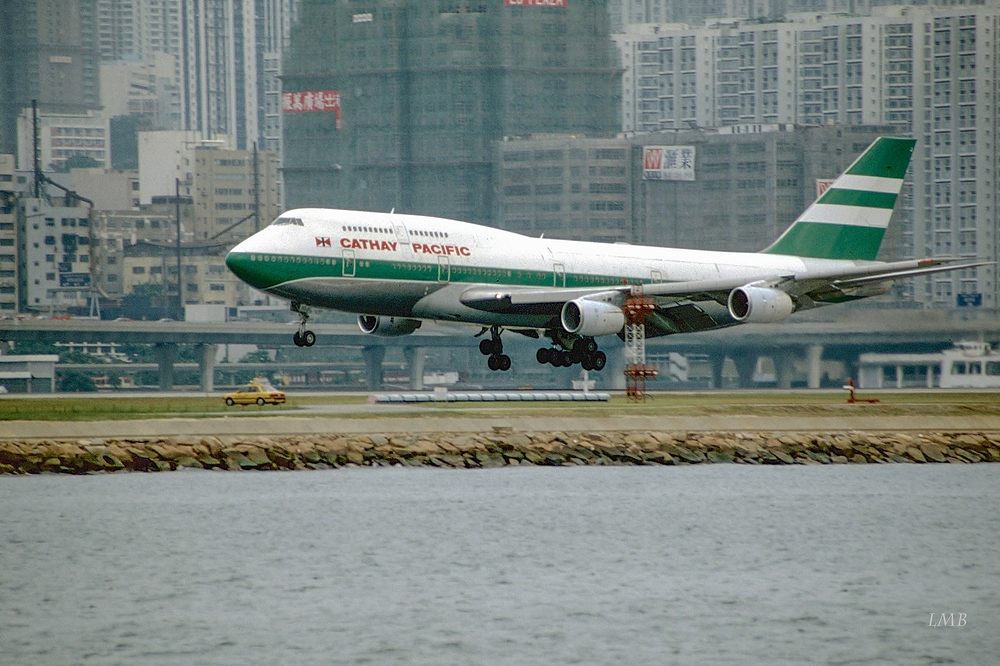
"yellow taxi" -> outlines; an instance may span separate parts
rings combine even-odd
[[[252,404],[263,405],[267,403],[278,405],[286,402],[285,393],[274,388],[266,378],[255,378],[236,391],[225,395],[224,399],[226,406],[232,406],[236,404],[245,405]]]

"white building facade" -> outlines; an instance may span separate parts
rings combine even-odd
[[[1000,63],[1000,2],[990,2],[984,6],[875,7],[868,16],[801,14],[772,23],[720,20],[698,27],[675,24],[632,26],[616,37],[626,70],[623,109],[624,131],[651,131],[757,123],[832,124],[887,124],[918,140],[901,203],[902,253],[907,257],[1000,259],[997,135],[1000,125],[996,112]],[[968,307],[994,310],[1000,307],[1000,290],[994,265],[916,279],[908,299],[931,306],[946,308]]]

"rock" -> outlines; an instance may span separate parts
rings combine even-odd
[[[790,454],[780,449],[773,449],[769,452],[781,462],[785,464],[794,464],[795,461]]]
[[[848,458],[844,456],[838,455],[831,455],[830,458],[831,463],[838,464],[845,464],[850,462]]]
[[[858,453],[851,458],[851,462],[859,464],[867,463],[868,461],[862,454]]]
[[[707,455],[709,461],[713,463],[731,463],[735,461],[735,453],[732,451],[710,451]]]
[[[974,463],[982,462],[983,459],[977,454],[966,450],[962,448],[955,448],[954,452],[957,456],[963,458],[968,461]]]
[[[921,451],[915,447],[911,446],[906,449],[904,453],[913,461],[919,463],[926,463],[927,461],[925,457]]]
[[[704,462],[706,458],[705,454],[699,451],[697,452],[691,450],[684,446],[676,445],[671,453],[672,453],[686,462],[691,463],[697,463]]]
[[[946,462],[946,450],[944,446],[934,443],[924,442],[919,445],[919,449],[928,460],[941,463]]]
[[[502,443],[502,447],[506,450],[522,450],[532,445],[532,439],[523,433],[515,433],[505,438]]]

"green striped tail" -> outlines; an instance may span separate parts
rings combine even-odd
[[[915,143],[913,139],[879,137],[855,161],[784,233],[777,241],[763,251],[765,253],[829,259],[875,260],[902,185]]]

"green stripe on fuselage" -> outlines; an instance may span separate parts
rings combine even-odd
[[[835,188],[830,188],[820,198],[816,203],[887,209],[893,209],[897,198],[897,194]]]
[[[856,175],[898,178],[903,179],[915,144],[915,139],[909,139],[889,137],[881,137],[847,170],[847,174]]]
[[[765,251],[772,254],[792,255],[813,258],[861,260],[875,260],[878,253],[885,230],[880,228],[798,221],[777,242]]]
[[[229,253],[225,262],[234,274],[257,289],[265,290],[299,280],[322,278],[347,278],[381,280],[413,281],[439,283],[498,284],[537,287],[552,287],[557,283],[553,271],[540,271],[458,265],[453,264],[441,266],[436,263],[377,260],[356,258],[352,275],[345,275],[343,261],[340,257],[315,257],[279,254],[247,253]],[[601,287],[620,286],[624,280],[631,284],[650,284],[652,279],[576,273],[565,273],[565,287]],[[560,273],[558,286],[563,286]]]

